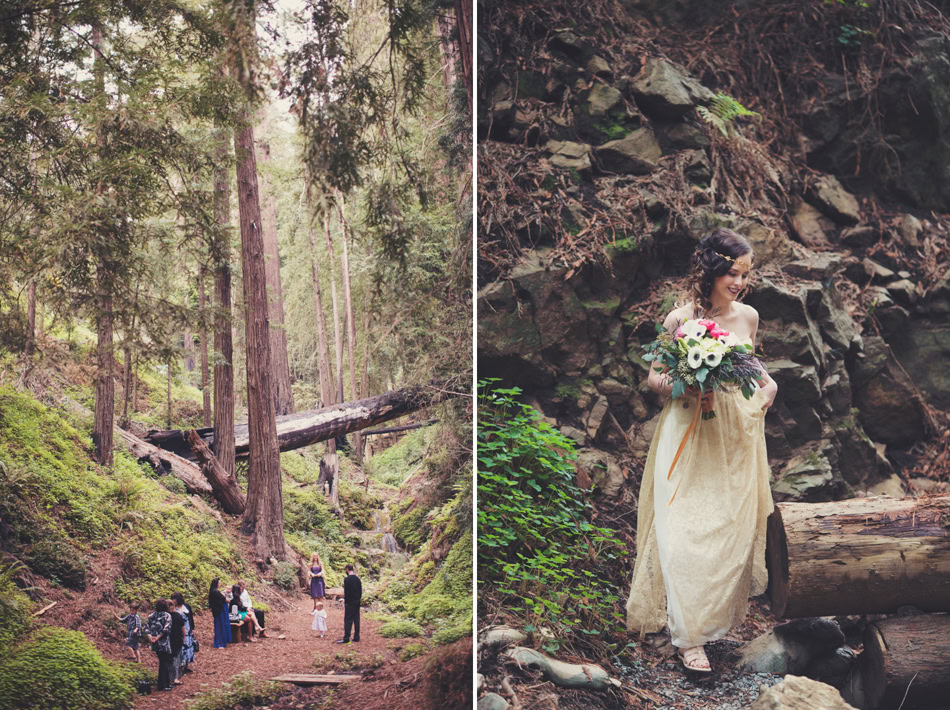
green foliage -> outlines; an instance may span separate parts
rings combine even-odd
[[[87,567],[81,553],[65,540],[52,538],[41,540],[34,545],[26,558],[33,571],[44,576],[53,581],[68,587],[79,590],[85,590]]]
[[[368,493],[362,488],[352,485],[343,478],[339,488],[340,504],[344,511],[346,519],[357,528],[363,530],[375,530],[375,519],[374,512],[383,507],[383,501],[376,495]]]
[[[220,687],[199,693],[192,698],[185,701],[186,710],[232,710],[236,708],[251,708],[266,705],[277,699],[286,690],[285,686],[275,682],[256,679],[252,671],[245,671],[234,676]]]
[[[728,137],[734,132],[733,121],[740,117],[751,117],[758,118],[762,115],[746,108],[737,100],[728,94],[719,92],[715,94],[713,100],[708,108],[703,106],[697,107],[697,113],[707,122],[715,126],[724,136]]]
[[[385,624],[380,628],[378,633],[385,638],[397,638],[420,637],[424,633],[422,627],[414,622],[406,620],[398,620]]]
[[[438,568],[433,577],[418,593],[406,597],[402,600],[404,609],[409,616],[424,623],[435,623],[441,626],[453,626],[467,623],[470,630],[472,612],[471,583],[473,572],[472,545],[472,536],[470,530],[466,530],[454,544],[443,562]],[[424,579],[424,572],[420,569],[417,573],[417,579]]]
[[[509,608],[533,623],[542,622],[565,634],[576,629],[595,636],[618,628],[620,589],[603,569],[627,553],[613,531],[589,523],[590,509],[585,493],[575,484],[574,443],[544,422],[532,407],[515,401],[519,388],[492,388],[491,381],[481,381],[479,387],[477,442],[478,478],[479,583],[483,592],[507,594]]]
[[[414,472],[420,467],[429,448],[434,435],[438,430],[437,426],[419,428],[410,432],[395,444],[382,452],[367,459],[365,466],[369,476],[376,481],[393,486],[400,486]]]
[[[274,566],[273,581],[276,586],[290,592],[295,591],[299,588],[298,570],[297,566],[289,562],[279,562]]]
[[[302,489],[293,487],[284,487],[283,492],[284,514],[284,530],[288,533],[315,534],[331,541],[343,541],[343,536],[339,520],[333,513],[325,496],[319,490],[314,487]]]
[[[433,634],[432,641],[437,645],[446,645],[472,635],[473,629],[471,619],[469,619],[467,623],[463,623],[441,629]]]
[[[31,603],[28,597],[19,589],[14,580],[18,573],[26,567],[20,563],[15,563],[0,565],[0,658],[7,656],[14,642],[29,629]]]
[[[424,654],[428,651],[428,647],[422,643],[409,643],[399,651],[397,655],[400,661],[405,662]]]
[[[104,659],[82,633],[55,627],[44,627],[35,632],[0,663],[0,706],[11,710],[43,708],[54,710],[121,710],[132,707],[134,692],[133,684],[135,675],[127,666]]]

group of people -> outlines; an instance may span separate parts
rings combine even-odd
[[[352,642],[360,642],[360,621],[359,614],[362,591],[361,582],[352,564],[346,564],[345,569],[345,577],[343,585],[344,595],[344,637],[336,643],[350,643],[352,633]],[[313,600],[312,622],[311,629],[319,632],[321,639],[325,636],[328,630],[327,620],[328,616],[324,606],[324,601],[326,594],[326,584],[323,564],[318,553],[312,553],[309,575],[310,593]]]
[[[154,605],[154,610],[143,624],[139,612],[141,605],[132,604],[129,613],[123,617],[116,615],[118,619],[126,624],[127,634],[126,645],[135,661],[141,662],[139,646],[143,638],[147,638],[159,662],[157,688],[161,691],[171,691],[174,686],[181,685],[183,675],[192,672],[190,667],[200,646],[194,636],[194,617],[191,609],[185,602],[183,594],[176,592],[169,598],[158,599]]]
[[[232,625],[237,625],[239,635],[245,626],[251,642],[257,642],[257,637],[266,638],[264,612],[254,606],[245,581],[239,581],[223,592],[219,588],[220,578],[214,578],[210,585],[208,603],[214,622],[214,640],[213,645],[214,649],[222,648],[239,639],[233,638]]]

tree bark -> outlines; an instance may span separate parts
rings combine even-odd
[[[212,493],[212,487],[202,475],[198,467],[192,462],[186,460],[174,453],[155,446],[141,439],[122,429],[117,429],[120,438],[128,447],[130,452],[140,462],[145,461],[151,464],[159,474],[171,473],[183,481],[188,491],[195,493]]]
[[[428,419],[428,420],[400,426],[387,428],[375,429],[363,432],[364,436],[378,435],[408,431],[420,428],[427,427],[439,422],[439,419]]]
[[[210,484],[214,495],[226,513],[233,515],[240,515],[245,511],[246,503],[243,494],[238,485],[236,478],[225,471],[209,448],[194,430],[189,430],[186,435],[189,443],[194,453],[201,464],[201,469]]]
[[[36,326],[36,283],[35,279],[31,279],[28,286],[27,293],[27,339],[24,350],[24,353],[27,364],[32,359],[35,348]]]
[[[887,496],[820,503],[786,503],[777,505],[767,524],[767,558],[772,612],[779,617],[800,617],[843,614],[889,613],[904,605],[912,605],[924,611],[950,611],[950,533],[945,522],[950,518],[950,495],[915,499],[894,499]]]
[[[270,344],[273,379],[275,409],[277,416],[295,412],[291,383],[280,269],[277,227],[277,214],[273,190],[269,188],[264,171],[258,171],[258,177],[264,209],[263,220],[263,234],[270,323]],[[257,142],[261,165],[270,162],[270,146],[267,138],[259,138]],[[266,110],[263,114],[265,119],[261,127],[261,133],[266,131]]]
[[[263,559],[286,559],[286,546],[283,535],[283,514],[279,454],[273,401],[265,263],[253,129],[245,111],[239,118],[235,134],[235,153],[237,157],[237,182],[242,248],[243,284],[247,313],[245,331],[246,335],[249,445],[250,460],[247,503],[242,530],[251,536],[254,547]],[[253,27],[254,17],[247,17],[248,27]]]
[[[186,329],[183,333],[184,369],[188,372],[194,371],[196,363],[195,360],[195,348],[194,339],[190,329]]]
[[[355,356],[356,348],[356,331],[351,290],[350,273],[348,260],[347,229],[344,212],[343,196],[339,194],[338,210],[342,228],[342,239],[341,268],[344,297],[344,305],[346,322],[347,350],[348,355],[351,390],[351,399],[356,400],[360,398],[357,386],[356,374],[357,364]],[[362,439],[359,433],[354,434],[354,444],[357,465],[362,467]],[[365,480],[368,488],[368,476]]]
[[[328,406],[333,403],[334,399],[331,388],[331,384],[328,345],[327,329],[322,301],[319,277],[319,267],[316,247],[312,225],[309,230],[313,281],[318,338],[318,355],[316,361],[316,380],[320,383],[321,395],[321,406]]]
[[[865,699],[864,708],[871,710],[900,707],[903,702],[904,709],[945,708],[950,697],[950,616],[933,614],[906,617],[895,617],[868,624],[864,637],[864,648],[857,663]]]
[[[214,213],[217,230],[213,239],[211,254],[215,274],[214,293],[214,349],[217,355],[214,366],[213,381],[214,390],[213,407],[213,419],[216,442],[230,442],[234,436],[234,389],[230,249],[228,231],[230,219],[230,196],[228,168],[228,137],[226,129],[219,129],[216,135],[216,166],[214,176]],[[212,450],[224,470],[230,475],[235,474],[235,461],[233,447],[215,445]]]
[[[435,405],[459,394],[434,385],[408,387],[352,402],[334,405],[320,409],[281,417],[276,420],[280,451],[288,451],[325,441],[388,421],[425,407]],[[144,440],[188,459],[195,458],[182,430],[149,431]],[[238,424],[236,428],[235,451],[240,459],[249,455],[248,424]],[[214,430],[201,429],[197,432],[210,447],[214,441]]]
[[[336,397],[333,403],[340,403],[344,402],[343,379],[343,342],[339,322],[338,303],[333,266],[335,254],[331,237],[329,213],[326,213],[324,222],[331,290],[335,346],[336,382]],[[328,440],[326,462],[331,475],[330,500],[331,507],[339,509],[339,463],[335,438],[329,441]]]
[[[208,349],[208,332],[205,323],[207,301],[205,291],[205,272],[203,266],[199,274],[199,308],[201,316],[200,346],[201,385],[203,405],[203,423],[205,427],[210,427],[212,423],[211,412],[211,401]]]
[[[167,406],[166,419],[168,428],[171,428],[172,412],[172,361],[169,357],[167,364]]]
[[[472,13],[472,3],[464,0],[455,0],[455,9],[458,38],[460,61],[467,94],[469,117],[473,111],[472,91],[473,81]]]
[[[120,421],[120,425],[124,427],[128,424],[129,418],[129,408],[132,386],[132,353],[127,341],[123,348],[123,353],[125,368],[124,375],[123,409]]]

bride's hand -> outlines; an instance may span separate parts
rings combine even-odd
[[[777,384],[772,380],[762,387],[763,392],[768,399],[762,407],[763,412],[767,410],[773,405],[778,389]]]

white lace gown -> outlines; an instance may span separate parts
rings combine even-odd
[[[668,481],[667,476],[677,450],[694,417],[698,403],[694,398],[685,409],[683,397],[668,403],[663,407],[644,470],[638,508],[637,557],[626,612],[627,628],[641,634],[657,632],[668,626],[674,646],[693,647],[722,637],[746,617],[749,596],[763,593],[766,587],[765,546],[766,519],[773,509],[764,434],[764,394],[758,389],[749,401],[738,392],[718,392],[715,399],[716,418],[704,421],[701,416]]]

